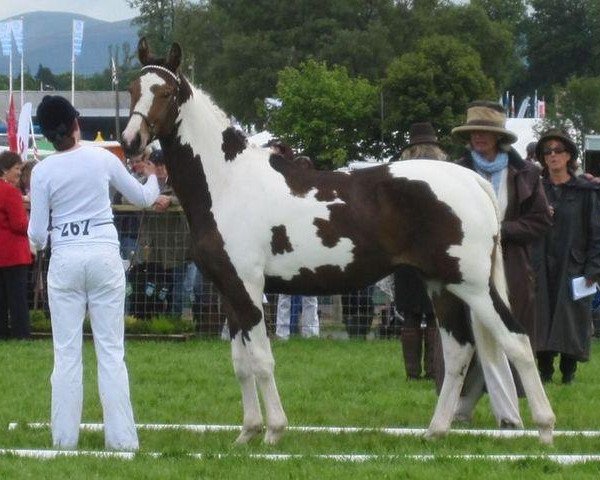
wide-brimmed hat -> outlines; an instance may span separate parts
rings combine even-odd
[[[467,108],[467,117],[466,124],[455,128],[451,131],[453,135],[463,141],[469,141],[471,133],[475,131],[485,131],[495,133],[502,137],[502,142],[511,144],[516,142],[518,138],[514,133],[505,128],[506,120],[506,114],[504,109],[500,104],[489,101],[476,101],[469,104]]]
[[[74,120],[79,116],[79,112],[75,109],[67,99],[58,95],[45,95],[38,106],[36,113],[38,123],[44,136],[53,142],[58,137],[70,134],[72,130]]]
[[[438,144],[438,139],[435,130],[430,122],[420,122],[411,124],[409,131],[409,142],[405,149],[415,145],[424,144]]]
[[[542,161],[544,157],[543,150],[546,142],[553,139],[561,142],[569,152],[571,155],[571,160],[575,161],[578,156],[577,146],[565,130],[557,128],[553,128],[543,132],[536,146],[536,155],[538,160]]]

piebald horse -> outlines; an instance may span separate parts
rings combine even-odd
[[[500,243],[499,215],[491,186],[473,172],[450,163],[423,160],[398,162],[347,173],[304,169],[262,147],[248,145],[243,134],[230,126],[227,117],[204,92],[193,87],[179,71],[182,53],[176,42],[165,59],[153,58],[144,38],[137,47],[142,73],[130,84],[131,114],[121,140],[128,155],[141,152],[154,138],[160,141],[171,181],[189,222],[194,260],[220,291],[229,326],[234,370],[241,386],[243,405],[243,429],[236,442],[244,443],[264,430],[259,391],[266,413],[265,443],[275,443],[288,425],[274,378],[274,361],[264,322],[262,299],[263,291],[315,295],[340,293],[368,285],[390,274],[399,263],[416,267],[426,281],[440,318],[445,365],[445,379],[427,436],[441,436],[449,430],[475,342],[487,378],[490,371],[501,380],[508,401],[518,405],[507,356],[519,373],[542,442],[551,443],[555,418],[537,371],[529,340],[512,317],[508,303]],[[471,309],[471,326],[454,322],[452,311],[461,300]],[[493,401],[497,392],[490,392]]]

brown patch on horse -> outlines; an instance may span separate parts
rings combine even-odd
[[[236,156],[245,150],[247,143],[247,139],[243,133],[233,127],[229,127],[222,132],[223,142],[221,146],[222,150],[225,154],[225,159],[229,161],[234,160]]]
[[[286,227],[282,225],[271,227],[272,234],[271,245],[271,250],[273,255],[288,253],[293,251],[293,249],[286,231]]]

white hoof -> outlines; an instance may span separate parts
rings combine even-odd
[[[264,443],[267,444],[271,445],[275,444],[280,440],[283,435],[285,430],[285,426],[277,428],[271,428],[267,429],[264,439]]]
[[[241,432],[235,441],[236,444],[245,444],[249,442],[253,438],[261,434],[263,429],[262,425],[248,428],[247,427],[243,427]]]
[[[551,427],[541,427],[538,429],[539,435],[539,439],[540,443],[547,445],[552,445],[553,443],[553,428]]]
[[[424,438],[428,440],[434,440],[445,437],[446,436],[448,432],[445,430],[441,430],[429,428],[424,435]]]

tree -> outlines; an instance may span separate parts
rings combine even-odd
[[[349,77],[347,70],[343,67],[327,68],[325,63],[310,60],[301,64],[298,69],[289,67],[280,72],[277,87],[277,97],[282,101],[282,106],[272,111],[268,124],[271,131],[293,147],[309,156],[319,169],[331,169],[345,165],[348,160],[360,159],[364,144],[374,140],[366,137],[365,132],[373,131],[373,126],[377,111],[377,88],[364,79],[354,79]]]
[[[431,121],[435,128],[440,132],[443,142],[448,146],[452,143],[448,138],[452,128],[462,123],[468,102],[479,99],[494,99],[496,95],[493,81],[483,73],[479,54],[473,49],[453,37],[435,35],[421,40],[416,51],[404,55],[392,62],[383,83],[385,143],[396,153],[407,144],[406,133],[413,122]]]
[[[533,11],[527,25],[527,53],[529,68],[530,84],[541,92],[548,94],[554,84],[564,84],[571,75],[587,76],[600,74],[600,47],[597,40],[600,33],[598,16],[600,9],[598,0],[530,0]]]
[[[157,53],[167,51],[174,38],[173,36],[177,14],[177,10],[183,7],[186,2],[183,0],[127,0],[130,7],[139,8],[140,14],[133,22],[140,26],[139,36],[145,36]]]
[[[554,126],[565,126],[574,128],[577,142],[582,149],[585,134],[600,134],[600,77],[579,77],[573,76],[564,87],[557,88],[555,94],[556,101],[553,108],[544,123],[545,127]]]
[[[57,88],[55,76],[49,68],[39,64],[37,72],[34,78],[43,86],[41,87],[45,89],[49,87],[52,89],[56,89]]]

